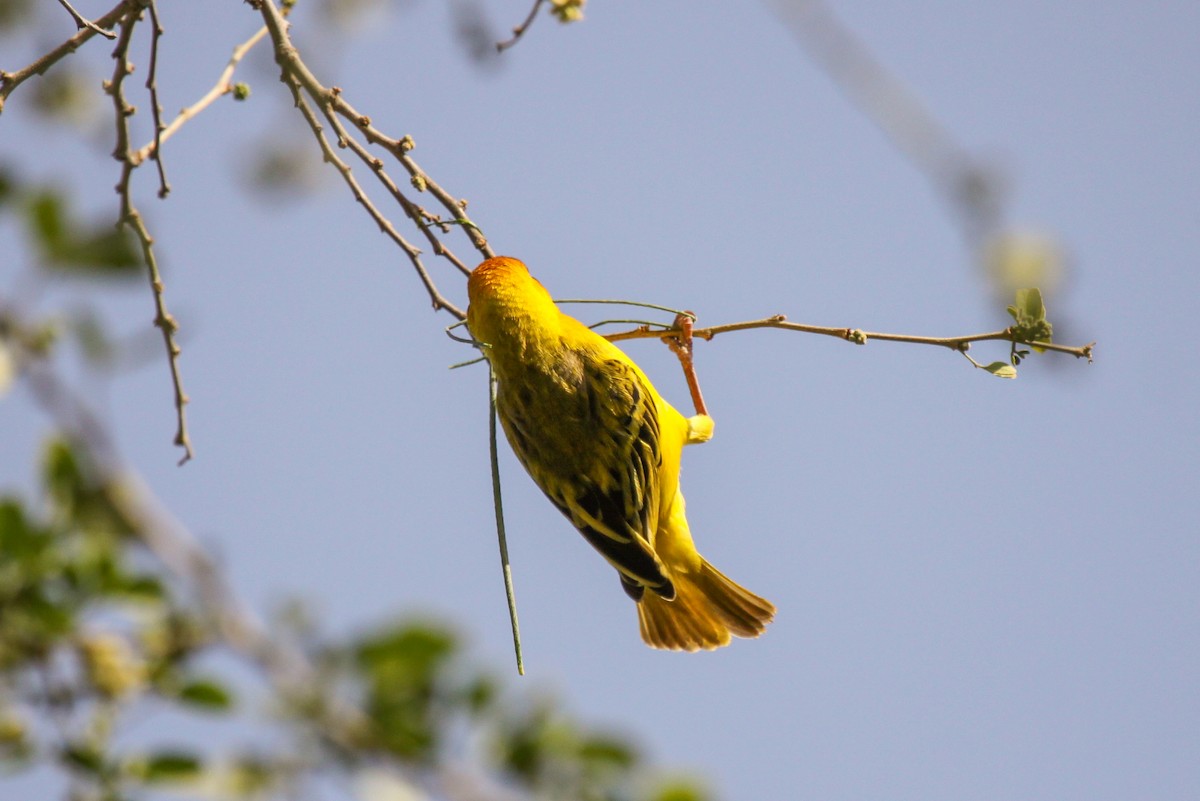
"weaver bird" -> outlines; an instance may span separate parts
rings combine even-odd
[[[533,480],[588,541],[618,572],[623,589],[636,602],[642,639],[654,648],[692,651],[728,645],[732,635],[757,638],[774,616],[775,606],[724,576],[698,553],[691,537],[679,482],[682,446],[710,439],[714,421],[704,414],[686,418],[661,397],[642,370],[619,348],[558,309],[550,295],[517,258],[498,257],[481,263],[469,277],[468,327],[491,365],[497,381],[497,412],[508,441]]]

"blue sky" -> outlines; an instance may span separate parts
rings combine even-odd
[[[552,688],[583,718],[629,730],[663,766],[701,770],[725,798],[938,799],[1186,798],[1200,791],[1198,435],[1192,318],[1200,288],[1199,9],[1194,3],[1033,3],[836,3],[840,17],[923,100],[957,141],[1000,171],[1008,185],[1007,224],[1053,236],[1069,256],[1068,280],[1047,302],[1060,341],[1098,341],[1095,365],[1047,354],[1023,365],[1017,381],[993,380],[948,351],[876,342],[860,349],[831,339],[769,330],[729,335],[697,345],[699,374],[717,427],[714,441],[685,453],[683,485],[698,546],[716,565],[780,607],[767,636],[706,655],[657,654],[639,643],[634,610],[611,574],[504,452],[505,503],[530,686]],[[624,297],[692,309],[709,325],[784,313],[796,321],[932,336],[1002,328],[1007,319],[943,204],[924,178],[806,55],[766,4],[591,2],[585,23],[562,27],[542,18],[494,71],[472,65],[455,42],[445,5],[425,0],[383,10],[341,47],[309,62],[385,132],[412,135],[422,167],[461,197],[498,252],[520,257],[558,297]],[[311,598],[330,629],[347,631],[414,609],[453,620],[483,659],[505,668],[512,658],[489,499],[485,369],[446,370],[471,353],[448,339],[407,263],[328,170],[314,195],[282,201],[247,192],[245,174],[265,140],[313,145],[263,51],[238,73],[254,89],[249,103],[222,102],[191,123],[163,150],[174,192],[160,203],[147,169],[137,196],[162,250],[169,303],[180,321],[195,461],[177,470],[169,379],[158,356],[105,386],[103,407],[128,457],[177,515],[227,563],[237,587],[262,609],[298,593]],[[31,125],[19,91],[0,122],[0,156],[28,179],[84,187],[81,212],[115,212],[115,166],[104,138]],[[168,111],[199,98],[257,21],[246,5],[165,7],[161,86]],[[0,482],[23,487],[48,423],[20,390],[0,400]],[[94,302],[113,331],[151,336],[148,291],[46,286],[38,309]],[[686,409],[686,388],[666,347],[642,341],[627,348],[671,401]],[[0,252],[4,291],[33,261],[20,246]],[[523,1],[484,5],[499,31],[525,15]],[[325,41],[302,6],[295,19],[299,48]],[[434,261],[442,288],[465,307],[464,282]],[[26,63],[27,45],[0,41],[0,68]],[[103,44],[75,56],[109,69]],[[976,359],[1004,358],[979,345]]]

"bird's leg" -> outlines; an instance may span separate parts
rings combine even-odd
[[[674,321],[674,328],[678,330],[679,334],[663,338],[679,360],[695,406],[696,415],[688,419],[688,435],[687,444],[694,444],[708,441],[712,437],[714,423],[707,410],[694,368],[693,353],[693,318],[690,313],[678,314]]]

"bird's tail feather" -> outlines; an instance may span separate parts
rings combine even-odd
[[[702,558],[699,572],[672,575],[676,591],[674,600],[669,601],[654,593],[646,593],[637,605],[641,636],[646,644],[654,648],[690,651],[714,649],[729,644],[732,635],[749,638],[759,637],[776,612],[773,604],[732,581]]]

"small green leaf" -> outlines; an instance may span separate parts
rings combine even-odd
[[[46,190],[34,195],[28,202],[26,209],[28,228],[48,267],[64,273],[112,276],[135,276],[141,264],[140,254],[129,231],[106,222],[91,227],[72,220],[63,197],[52,191]]]
[[[1046,311],[1040,290],[1035,287],[1016,291],[1016,303],[1006,308],[1016,324],[1011,328],[1014,339],[1027,342],[1039,341],[1052,342],[1052,325],[1046,318]],[[1035,348],[1040,352],[1045,349]]]
[[[2,207],[8,202],[16,196],[18,187],[16,179],[12,170],[6,164],[0,164],[0,207]]]
[[[408,678],[424,681],[432,678],[438,667],[448,659],[456,648],[455,640],[449,632],[434,627],[417,624],[409,624],[393,629],[386,629],[374,636],[364,639],[357,647],[357,657],[360,667],[374,679],[395,679],[398,673]]]
[[[254,755],[244,755],[238,757],[231,767],[229,780],[234,795],[238,797],[263,796],[280,778],[285,772],[281,769],[277,770],[269,761]]]
[[[134,600],[151,601],[163,600],[166,596],[166,591],[160,579],[154,576],[146,575],[135,575],[131,576],[121,576],[119,582],[113,589],[117,593],[127,596]]]
[[[201,770],[201,763],[199,758],[189,752],[179,751],[162,751],[146,759],[139,772],[146,783],[182,782],[195,778]]]
[[[178,691],[178,697],[180,701],[192,706],[212,711],[225,710],[230,708],[233,704],[232,694],[223,685],[211,680],[198,680],[185,685]]]
[[[51,191],[43,191],[33,196],[27,207],[27,223],[33,237],[44,253],[51,254],[58,252],[63,246],[66,238],[66,226],[63,200],[59,195]]]
[[[1032,322],[1038,322],[1046,320],[1046,313],[1040,289],[1034,287],[1016,291],[1016,301],[1025,318]]]
[[[46,443],[42,459],[43,467],[43,481],[53,499],[63,508],[72,508],[76,502],[84,493],[84,480],[79,466],[70,445],[64,440],[55,438]]]
[[[495,682],[486,676],[480,676],[465,689],[464,696],[469,711],[476,714],[486,711],[494,702],[498,694]]]
[[[87,231],[77,232],[53,255],[55,266],[64,272],[109,277],[135,277],[141,264],[139,252],[135,246],[132,234],[124,228],[118,229],[106,225]]]
[[[103,756],[91,746],[79,744],[72,744],[64,747],[61,753],[61,757],[66,764],[75,769],[92,774],[100,774],[104,767]]]
[[[1017,371],[1015,367],[1007,362],[997,361],[981,367],[998,378],[1015,379],[1017,376]]]
[[[661,786],[650,796],[653,801],[708,801],[709,795],[698,786],[686,780],[675,780]]]
[[[581,758],[587,762],[598,763],[603,763],[616,767],[628,768],[633,766],[637,759],[637,755],[630,745],[616,738],[601,736],[594,736],[582,742],[579,752]]]
[[[7,560],[20,544],[22,546],[28,538],[29,532],[22,504],[14,498],[4,498],[0,503],[0,553],[4,553]]]

